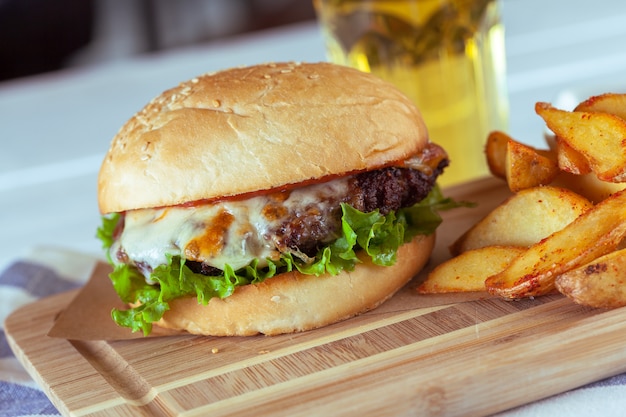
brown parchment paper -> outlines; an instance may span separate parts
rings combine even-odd
[[[90,278],[84,287],[79,290],[71,302],[57,317],[47,336],[76,340],[117,340],[139,338],[144,338],[143,333],[139,332],[133,333],[130,329],[117,326],[110,316],[113,308],[123,309],[127,307],[118,297],[108,276],[111,270],[109,264],[98,262]],[[153,326],[153,331],[149,337],[156,337],[181,333]]]

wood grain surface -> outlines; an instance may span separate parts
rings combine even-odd
[[[621,336],[626,329],[626,309],[607,311],[583,308],[557,294],[529,300],[509,301],[486,297],[464,302],[434,303],[414,290],[423,273],[379,309],[349,320],[314,331],[288,335],[223,338],[184,335],[127,340],[69,340],[46,336],[57,317],[78,292],[74,291],[47,298],[16,311],[7,320],[5,328],[12,350],[64,416],[115,416],[330,415],[397,415],[468,416],[494,413],[626,371],[626,354]],[[449,211],[439,233],[431,267],[447,257],[447,244],[508,195],[501,182],[486,180],[449,190],[448,194],[480,203],[477,208]]]

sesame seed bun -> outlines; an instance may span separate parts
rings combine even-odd
[[[294,63],[278,63],[226,70],[197,77],[159,95],[127,122],[114,138],[102,164],[98,180],[98,196],[100,211],[106,213],[135,209],[176,205],[187,202],[249,193],[346,173],[371,169],[414,155],[428,143],[427,131],[419,111],[409,99],[390,84],[366,73],[342,66],[325,63],[302,64]]]

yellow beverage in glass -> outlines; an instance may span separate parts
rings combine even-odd
[[[488,170],[484,154],[484,146],[489,130],[506,130],[508,121],[508,103],[505,80],[504,28],[500,19],[500,3],[496,0],[313,0],[326,44],[328,59],[332,62],[370,72],[393,83],[418,105],[426,122],[431,140],[442,145],[450,156],[450,165],[438,182],[444,186],[462,182],[486,175]]]

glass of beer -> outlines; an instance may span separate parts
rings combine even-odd
[[[504,38],[504,29],[501,19],[501,3],[497,0],[313,0],[325,41],[328,59],[332,62],[357,68],[374,74],[393,83],[416,103],[421,111],[428,128],[431,141],[441,144],[449,153],[450,165],[439,181],[444,186],[460,183],[489,174],[484,154],[484,144],[490,130],[506,130],[508,122],[508,101],[505,76],[506,70]]]

